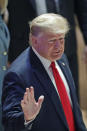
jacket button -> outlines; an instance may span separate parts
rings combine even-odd
[[[6,66],[2,66],[2,70],[6,71],[4,70],[6,70]]]
[[[3,55],[7,55],[7,54],[6,50],[3,54]]]

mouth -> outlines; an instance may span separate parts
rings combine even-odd
[[[55,51],[54,56],[59,56],[63,53],[61,52],[56,52]]]
[[[59,56],[63,54],[63,50],[59,50],[53,53],[55,56]]]
[[[60,50],[54,53],[59,54],[63,52],[64,51]]]

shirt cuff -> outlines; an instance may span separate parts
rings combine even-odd
[[[32,122],[35,118],[27,122],[25,119],[24,125],[26,126]]]

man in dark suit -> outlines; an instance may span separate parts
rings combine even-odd
[[[65,52],[67,56],[69,63],[69,64],[73,77],[74,78],[77,91],[77,95],[79,94],[78,76],[78,66],[77,51],[77,47],[75,29],[75,25],[74,14],[76,14],[77,15],[80,26],[81,29],[84,37],[85,42],[87,45],[87,28],[86,24],[87,16],[87,1],[85,0],[64,0],[45,0],[45,5],[42,0],[41,1],[41,4],[38,3],[40,0],[9,0],[8,11],[9,9],[9,25],[8,25],[11,35],[11,41],[9,51],[9,62],[12,63],[12,62],[24,49],[28,47],[28,33],[29,35],[28,21],[30,21],[35,17],[41,13],[50,12],[52,12],[60,14],[67,18],[70,24],[70,31],[67,37],[66,36]],[[86,45],[84,56],[86,56],[85,59],[86,61],[87,55],[87,47]],[[39,4],[39,8],[37,5]]]
[[[20,131],[25,130],[25,131],[29,130],[34,131],[59,131],[86,131],[86,130],[79,107],[76,95],[74,82],[68,65],[67,60],[64,54],[64,41],[65,35],[69,30],[68,24],[67,20],[63,17],[59,15],[47,13],[35,18],[32,22],[30,28],[30,39],[31,47],[26,49],[13,63],[7,73],[4,80],[2,100],[2,107],[3,115],[2,113],[3,118],[3,122],[5,129],[5,131]]]

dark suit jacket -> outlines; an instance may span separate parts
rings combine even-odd
[[[60,101],[59,97],[56,91],[54,86],[49,77],[43,66],[38,58],[32,50],[33,49],[29,48],[25,50],[11,66],[7,73],[5,77],[3,89],[2,103],[3,113],[3,123],[5,127],[5,131],[22,131],[23,128],[24,130],[24,115],[21,108],[20,102],[23,98],[23,97],[26,87],[30,87],[32,85],[34,88],[35,93],[35,97],[36,101],[37,101],[40,95],[44,95],[44,101],[41,108],[40,112],[36,118],[32,123],[31,131],[69,131],[62,107]],[[77,131],[86,131],[86,129],[83,122],[82,117],[77,100],[76,95],[75,88],[71,73],[67,64],[67,62],[64,55],[63,55],[61,59],[57,61],[64,74],[68,83],[70,89],[70,93],[73,105],[73,111],[75,120],[76,130]],[[27,131],[27,128],[25,128],[25,131]]]
[[[36,7],[35,0],[9,0],[8,8],[9,12],[9,25],[8,25],[11,35],[11,41],[9,51],[9,61],[12,62],[24,49],[28,47],[28,42],[29,34],[28,36],[29,30],[28,21],[30,21],[37,16],[36,11]],[[51,4],[52,0],[46,0],[48,7],[48,12],[52,12],[61,14],[62,15],[67,18],[70,24],[70,31],[68,35],[68,37],[66,37],[66,42],[65,47],[66,45],[65,51],[67,55],[67,56],[71,56],[71,55],[76,53],[77,51],[76,39],[75,32],[75,28],[74,13],[75,15],[75,12],[78,17],[80,24],[81,29],[83,32],[84,37],[87,44],[87,28],[86,24],[87,18],[87,1],[85,0],[59,0],[59,5],[60,11],[58,12],[54,10],[55,8],[51,6],[55,4]]]

